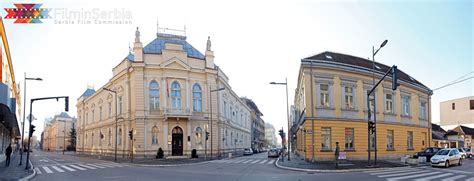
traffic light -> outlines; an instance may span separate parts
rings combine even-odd
[[[398,77],[397,73],[398,75],[398,71],[397,66],[394,65],[392,68],[392,90],[396,90],[399,85],[397,82]]]
[[[206,140],[210,139],[209,138],[209,134],[211,133],[207,132],[206,133]]]
[[[35,127],[37,126],[31,125],[30,126],[29,137],[32,137],[33,135],[34,130],[35,132]]]
[[[69,97],[65,97],[65,111],[68,112],[69,110]]]
[[[374,134],[376,130],[375,122],[369,121],[368,126],[369,124],[369,128],[368,128],[370,132],[370,134]]]
[[[279,131],[279,135],[283,138],[285,136],[283,130],[284,129],[280,129]]]
[[[133,139],[133,129],[129,131],[129,136],[132,141]]]

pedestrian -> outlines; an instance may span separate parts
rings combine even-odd
[[[12,151],[11,142],[6,149],[6,153],[5,151],[6,157],[6,162],[5,160],[6,164],[6,167],[8,167],[10,163],[10,158]]]
[[[335,162],[336,170],[338,168],[339,156],[340,151],[339,144],[340,143],[336,142],[335,155]]]

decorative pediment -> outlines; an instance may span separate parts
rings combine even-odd
[[[192,68],[184,62],[178,58],[176,57],[174,57],[160,64],[160,67],[165,68],[178,69],[185,70],[189,70]]]

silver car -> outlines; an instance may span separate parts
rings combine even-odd
[[[268,157],[279,157],[279,151],[277,149],[273,148],[273,149],[268,150]]]
[[[462,165],[463,158],[462,157],[458,149],[454,148],[449,148],[447,149],[443,149],[437,152],[431,159],[431,166],[442,166],[447,168],[448,167],[455,164]]]
[[[467,148],[466,150],[466,154],[468,158],[472,158],[473,156],[472,149],[471,148]]]
[[[462,158],[465,159],[467,158],[467,154],[465,150],[462,148],[458,148],[458,150],[460,153]]]

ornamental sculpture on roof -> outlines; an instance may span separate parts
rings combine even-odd
[[[210,36],[208,36],[207,45],[206,51],[211,51],[211,45]]]
[[[138,27],[137,28],[135,34],[135,41],[136,43],[140,42],[140,37],[139,39],[140,33]]]

